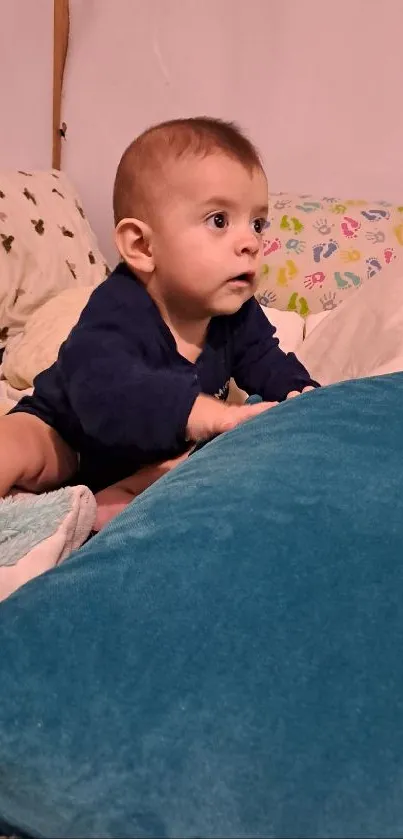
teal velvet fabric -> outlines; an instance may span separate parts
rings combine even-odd
[[[380,378],[346,383],[303,395],[213,441],[150,490],[61,567],[33,581],[0,606],[0,821],[32,837],[329,837],[394,837],[403,835],[403,374]]]

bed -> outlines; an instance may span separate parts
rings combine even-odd
[[[104,531],[65,559],[63,552],[37,575],[27,572],[0,606],[0,830],[29,837],[141,837],[208,836],[317,837],[402,835],[401,759],[403,670],[399,643],[403,635],[401,551],[403,360],[403,207],[380,201],[285,193],[272,194],[258,299],[286,351],[296,351],[313,376],[329,387],[284,405],[208,445],[142,495]],[[53,155],[49,171],[0,172],[0,414],[31,390],[35,376],[52,363],[92,292],[110,272],[76,188],[62,170],[62,88],[68,41],[68,1],[55,0]],[[246,399],[233,384],[231,399]]]

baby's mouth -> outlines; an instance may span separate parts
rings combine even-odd
[[[227,282],[232,284],[241,285],[252,285],[254,281],[255,276],[254,272],[243,272],[229,279]]]

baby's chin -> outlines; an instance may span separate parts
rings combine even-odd
[[[211,308],[211,316],[219,316],[236,314],[247,301],[252,298],[254,294],[254,290],[247,290],[245,289],[240,292],[231,294],[213,304]]]

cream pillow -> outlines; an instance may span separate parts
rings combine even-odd
[[[14,401],[4,397],[0,397],[0,416],[4,416],[5,415],[14,407],[15,403]]]
[[[24,329],[8,341],[3,358],[2,372],[10,385],[20,390],[32,387],[34,378],[41,372],[53,364],[57,357],[61,344],[65,341],[73,327],[77,322],[93,290],[93,287],[72,288],[61,292],[43,305],[29,317]]]
[[[86,286],[96,287],[106,276],[107,266],[97,244],[96,238],[84,214],[79,197],[65,174],[55,170],[40,172],[0,172],[0,340],[4,343],[6,338],[14,335],[24,327],[28,317],[44,303],[64,289]]]

